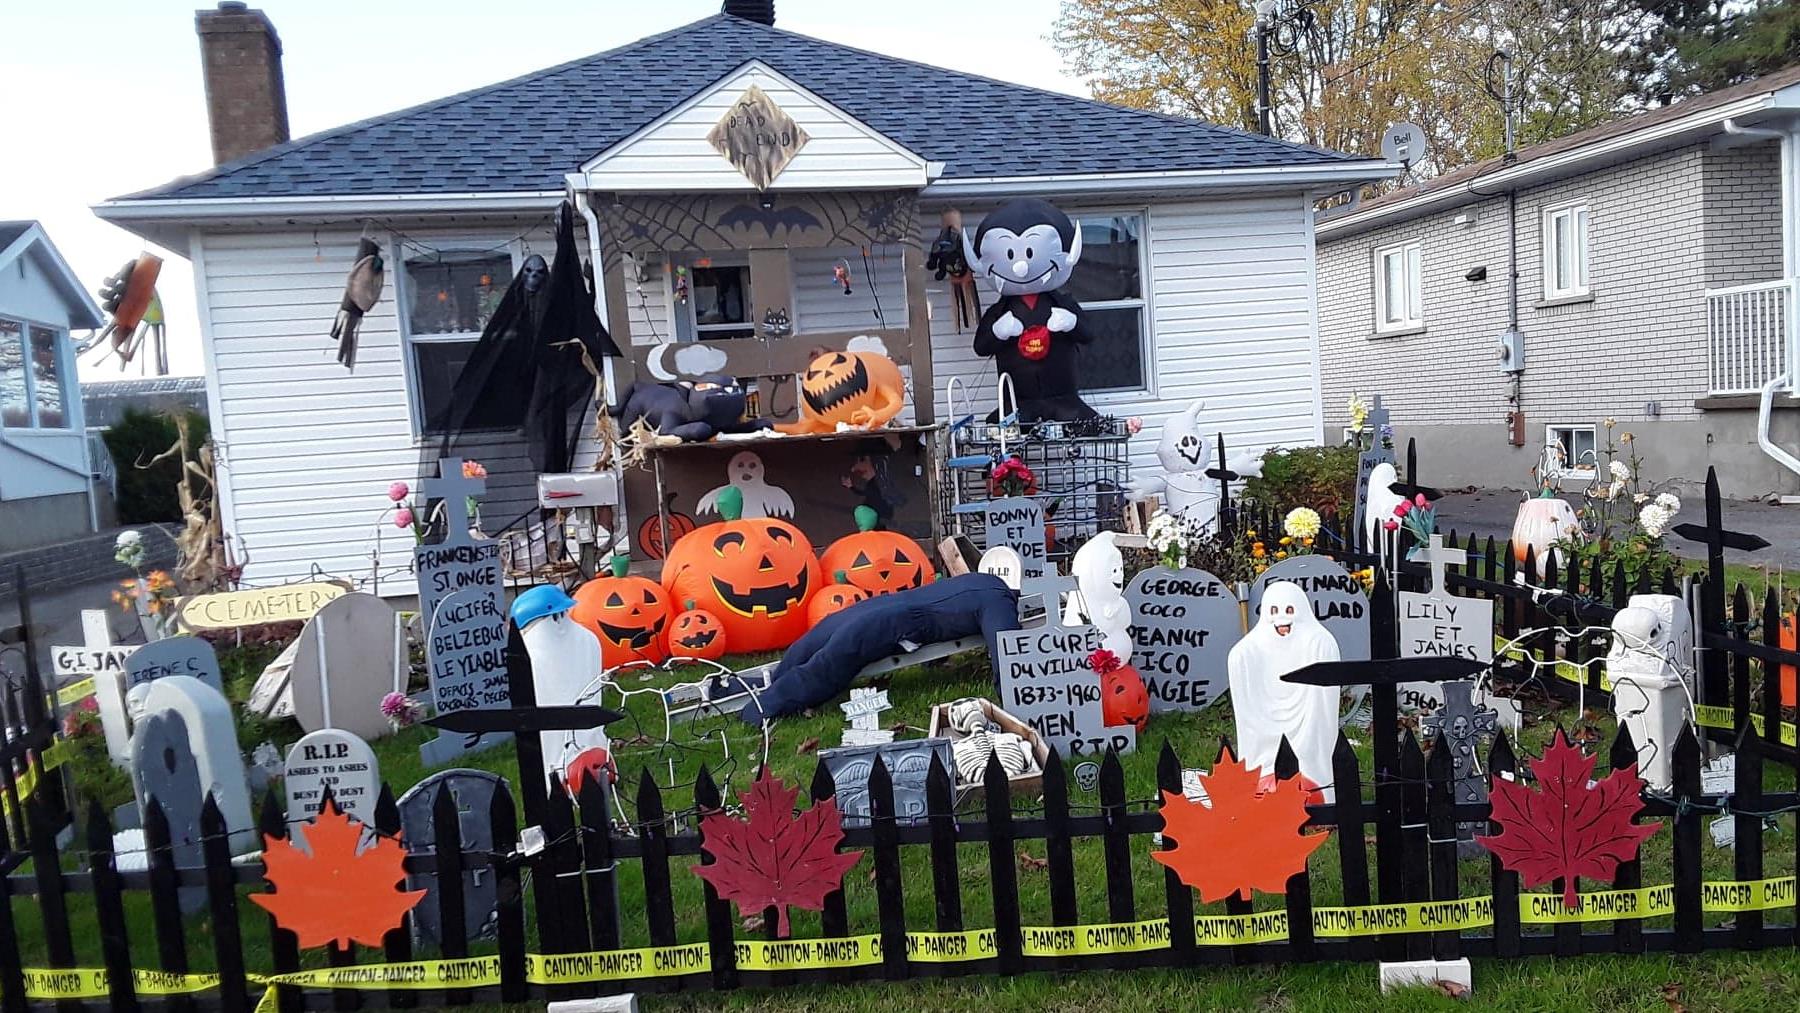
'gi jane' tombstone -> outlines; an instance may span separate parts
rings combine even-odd
[[[129,657],[138,648],[113,644],[107,611],[89,609],[81,612],[84,643],[80,645],[52,646],[52,668],[59,685],[91,678],[109,756],[117,766],[127,766],[131,759],[131,728],[124,704],[124,676]]]
[[[337,729],[324,729],[302,736],[288,752],[286,760],[287,817],[290,824],[310,819],[322,809],[323,793],[328,786],[339,810],[368,825],[373,825],[379,789],[379,768],[373,750],[364,740],[348,731]]]
[[[1101,699],[1100,678],[1087,663],[1090,654],[1104,645],[1102,632],[1092,625],[1061,626],[1058,609],[1048,608],[1045,626],[999,633],[996,638],[1002,709],[1032,725],[1063,758],[1102,755],[1109,746],[1122,754],[1135,749],[1136,731],[1133,725],[1106,727]]]
[[[420,595],[420,615],[434,617],[444,598],[455,591],[472,588],[486,590],[498,599],[503,587],[499,540],[475,539],[470,532],[468,499],[485,491],[485,479],[464,477],[461,458],[445,458],[439,461],[439,477],[422,480],[420,492],[427,498],[442,498],[447,525],[445,538],[439,543],[418,546],[415,551],[415,563]]]
[[[204,799],[196,761],[190,749],[188,727],[179,712],[148,713],[138,725],[130,746],[130,768],[134,791],[140,811],[147,812],[151,799],[157,801],[167,821],[175,867],[197,869],[203,866],[200,819]],[[204,886],[183,886],[179,893],[182,910],[191,914],[205,904]]]
[[[228,831],[231,851],[239,855],[258,849],[260,843],[250,803],[245,766],[236,738],[236,724],[229,701],[221,692],[189,675],[168,675],[148,683],[142,692],[142,719],[157,715],[178,714],[185,723],[188,741],[186,746],[196,770],[203,795],[212,794]]]
[[[1423,720],[1422,728],[1427,738],[1437,741],[1435,748],[1448,748],[1452,754],[1455,801],[1460,804],[1482,804],[1488,801],[1487,783],[1479,764],[1478,756],[1494,738],[1497,732],[1498,714],[1494,709],[1477,705],[1472,698],[1472,684],[1467,679],[1434,684],[1441,688],[1442,705]],[[1474,841],[1474,834],[1484,826],[1462,821],[1458,826],[1458,849],[1463,858],[1474,857],[1479,848]]]
[[[1003,545],[1013,548],[1020,554],[1023,578],[1043,577],[1047,561],[1046,528],[1042,505],[1033,499],[1022,497],[1007,497],[987,501],[984,505],[985,544],[987,548]]]
[[[1315,615],[1337,641],[1342,661],[1368,660],[1371,656],[1370,604],[1360,581],[1335,561],[1321,555],[1309,554],[1291,557],[1277,562],[1251,583],[1250,610],[1255,615],[1267,585],[1277,581],[1290,581],[1299,585],[1311,600]]]
[[[1211,705],[1226,687],[1228,652],[1242,635],[1242,620],[1239,603],[1227,584],[1208,572],[1190,569],[1174,570],[1159,566],[1139,572],[1124,592],[1131,608],[1133,645],[1131,662],[1144,680],[1153,713],[1184,710],[1196,711]]]
[[[950,741],[944,736],[871,745],[821,750],[819,756],[833,779],[839,809],[850,825],[865,825],[871,814],[868,784],[875,758],[879,756],[888,770],[893,791],[894,814],[902,820],[917,820],[927,816],[926,784],[933,754],[938,756],[946,771],[955,770]]]
[[[1425,593],[1402,591],[1398,592],[1398,616],[1401,657],[1447,656],[1492,662],[1494,645],[1492,604],[1484,600],[1457,597],[1449,593],[1444,577],[1445,564],[1466,562],[1466,552],[1443,546],[1440,534],[1431,534],[1428,547],[1415,550],[1410,559],[1430,565],[1431,589]],[[1444,702],[1443,683],[1409,683],[1398,688],[1401,711],[1434,710]]]
[[[432,774],[405,792],[398,800],[403,844],[409,853],[432,853],[436,845],[433,809],[440,786],[447,786],[456,805],[461,845],[464,851],[493,852],[496,848],[489,816],[495,793],[509,791],[505,780],[495,773],[470,769],[451,769]],[[494,938],[497,926],[497,891],[494,869],[479,866],[463,870],[463,925],[469,941]],[[440,920],[437,875],[427,873],[408,875],[407,889],[428,891],[412,912],[414,944],[440,945]]]
[[[380,702],[387,693],[401,688],[406,654],[405,639],[393,608],[381,599],[366,593],[351,593],[329,603],[303,628],[290,680],[296,721],[308,732],[332,727],[347,730],[364,739],[377,738],[390,732],[387,720],[380,710]]]
[[[443,714],[473,709],[509,708],[511,704],[505,658],[507,618],[496,595],[482,588],[466,588],[445,596],[432,619],[427,640],[428,670],[436,713]],[[420,745],[421,760],[428,766],[443,765],[463,753],[508,740],[504,734],[470,736],[440,731],[437,738]]]
[[[185,675],[199,680],[220,693],[224,691],[221,674],[216,654],[211,644],[194,636],[174,636],[145,645],[133,653],[127,661],[127,689],[168,675]]]

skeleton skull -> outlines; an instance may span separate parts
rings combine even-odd
[[[519,273],[523,283],[525,291],[530,294],[536,294],[548,281],[548,267],[542,255],[533,254],[524,261]]]

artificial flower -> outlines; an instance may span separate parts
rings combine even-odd
[[[1369,406],[1361,397],[1359,393],[1352,393],[1347,404],[1347,408],[1353,430],[1360,431],[1366,424],[1369,412]]]
[[[1667,531],[1669,523],[1672,519],[1672,513],[1663,508],[1660,504],[1653,502],[1642,508],[1638,516],[1639,524],[1645,534],[1653,538],[1660,537]]]
[[[1655,497],[1655,503],[1672,515],[1680,512],[1681,506],[1680,499],[1670,493],[1665,492]]]
[[[1614,460],[1609,465],[1609,471],[1613,478],[1618,481],[1628,481],[1631,477],[1631,469],[1625,462],[1618,460]]]
[[[393,520],[395,527],[399,528],[403,530],[412,528],[414,523],[414,515],[411,509],[402,507],[395,512]]]
[[[388,692],[380,701],[380,711],[394,729],[398,730],[413,725],[424,717],[423,705],[400,692]]]
[[[403,481],[396,481],[389,486],[388,493],[390,500],[397,503],[405,499],[410,493],[410,489],[407,483]]]
[[[1123,663],[1114,652],[1104,648],[1100,648],[1092,652],[1087,659],[1089,667],[1097,674],[1106,675],[1123,667]]]
[[[1135,435],[1142,431],[1143,425],[1143,420],[1139,417],[1129,417],[1126,421],[1126,427],[1128,434]]]
[[[1320,515],[1314,510],[1306,507],[1299,507],[1288,512],[1283,522],[1284,531],[1290,536],[1304,538],[1309,540],[1318,534],[1322,526]]]
[[[462,464],[462,474],[465,479],[484,479],[488,477],[487,469],[480,462],[473,460],[465,460]]]

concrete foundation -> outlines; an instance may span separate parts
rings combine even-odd
[[[86,495],[82,492],[0,501],[0,553],[15,551],[72,541],[90,533],[90,514]]]

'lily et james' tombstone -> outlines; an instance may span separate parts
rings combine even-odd
[[[175,636],[144,645],[132,654],[127,662],[127,689],[170,675],[183,675],[196,678],[220,693],[224,691],[217,657],[211,644],[194,636]]]
[[[1285,580],[1298,584],[1311,600],[1315,615],[1337,642],[1342,661],[1368,660],[1371,656],[1370,604],[1360,581],[1336,562],[1322,555],[1306,554],[1278,561],[1251,583],[1250,606],[1254,617],[1267,586],[1276,581]]]
[[[495,793],[508,791],[506,783],[498,774],[474,769],[450,769],[430,775],[404,793],[398,800],[403,845],[410,854],[433,854],[436,844],[433,808],[440,786],[447,786],[456,805],[461,846],[465,852],[490,853],[496,849],[490,812]],[[463,870],[464,931],[469,941],[494,937],[497,926],[497,886],[493,868],[478,866]],[[427,894],[413,910],[412,923],[415,944],[439,944],[439,901],[436,874],[410,874],[406,883],[409,890],[425,889]]]
[[[1427,547],[1412,551],[1411,560],[1429,564],[1431,589],[1424,593],[1400,591],[1397,598],[1401,657],[1447,656],[1492,662],[1494,649],[1493,606],[1489,601],[1453,596],[1446,587],[1445,564],[1464,564],[1468,555],[1464,551],[1443,546],[1441,536],[1433,533]],[[1409,683],[1399,687],[1399,702],[1402,712],[1437,709],[1444,701],[1443,683]]]
[[[1050,607],[1045,626],[998,633],[996,638],[1002,709],[1032,725],[1063,758],[1102,755],[1109,746],[1122,754],[1135,749],[1136,731],[1133,725],[1106,727],[1101,698],[1100,678],[1087,663],[1090,654],[1104,645],[1104,634],[1093,625],[1061,626],[1059,609]]]
[[[329,787],[336,805],[340,811],[368,825],[373,825],[380,781],[377,759],[368,743],[346,730],[324,729],[307,734],[297,741],[287,754],[286,763],[287,819],[292,824],[312,818],[322,807],[324,789]]]
[[[380,712],[381,699],[388,693],[402,688],[406,661],[405,637],[392,606],[373,595],[359,592],[343,596],[327,604],[301,632],[290,681],[295,717],[302,728],[309,732],[331,727],[347,730],[366,740],[390,733],[386,717]]]
[[[171,711],[147,714],[139,723],[130,745],[130,772],[139,809],[147,812],[149,803],[155,799],[167,821],[172,855],[176,868],[199,869],[203,864],[200,818],[204,798],[197,766],[189,745],[189,729],[180,714]],[[204,905],[205,887],[188,885],[179,891],[182,911],[192,913]]]
[[[485,491],[485,479],[465,477],[461,458],[445,458],[439,461],[439,477],[421,481],[421,492],[427,499],[442,498],[447,532],[442,542],[417,546],[415,553],[415,563],[420,595],[420,615],[433,618],[445,597],[458,590],[481,589],[499,598],[503,585],[499,540],[475,539],[470,532],[469,499]]]
[[[1174,570],[1159,566],[1139,572],[1124,591],[1131,608],[1133,651],[1130,661],[1145,682],[1152,712],[1201,710],[1214,702],[1227,686],[1228,652],[1243,634],[1239,602],[1226,583],[1208,572],[1190,569]]]
[[[1022,497],[1006,497],[987,501],[983,504],[985,541],[987,548],[1004,545],[1014,549],[1020,554],[1024,579],[1044,576],[1047,561],[1046,527],[1042,505],[1033,499]]]
[[[511,706],[506,668],[507,618],[497,595],[484,588],[464,588],[445,597],[433,615],[427,639],[428,670],[436,713],[493,708],[505,709]],[[473,736],[441,731],[438,737],[420,745],[421,759],[429,766],[440,766],[467,751],[507,741],[504,734]]]
[[[124,677],[129,657],[138,647],[112,644],[107,611],[88,609],[81,612],[84,643],[80,645],[52,646],[52,667],[59,684],[70,683],[91,677],[109,757],[119,766],[126,766],[131,760],[130,733],[131,729],[124,702]]]

